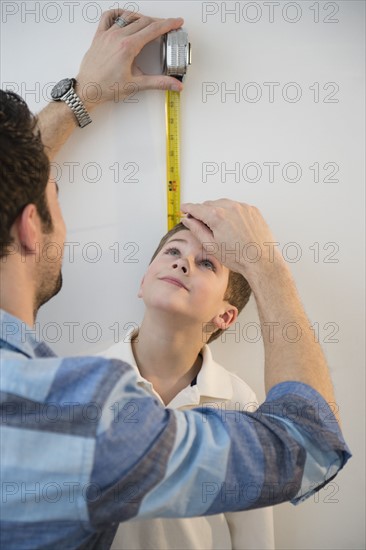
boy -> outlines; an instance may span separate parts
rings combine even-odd
[[[238,315],[249,300],[251,290],[245,278],[223,266],[216,258],[204,251],[201,244],[183,224],[179,224],[163,237],[153,257],[141,284],[138,296],[144,300],[146,310],[140,329],[130,332],[129,337],[108,349],[103,355],[122,359],[133,365],[138,372],[138,383],[165,405],[177,409],[187,409],[201,406],[227,410],[254,410],[258,403],[252,389],[241,379],[214,362],[210,349],[204,342],[211,342],[236,321]],[[115,537],[112,549],[229,549],[265,549],[274,548],[272,507],[256,510],[193,518],[141,520],[121,524]]]

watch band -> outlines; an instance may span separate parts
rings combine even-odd
[[[74,113],[77,119],[79,126],[82,128],[92,122],[92,120],[79,97],[77,95],[72,86],[69,91],[61,98],[71,109]]]

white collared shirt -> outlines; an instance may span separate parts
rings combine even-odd
[[[140,520],[121,523],[110,550],[187,550],[225,550],[229,549],[242,550],[267,550],[274,548],[273,513],[272,506],[255,510],[191,518]],[[167,406],[171,408],[183,410],[203,406],[213,407],[223,415],[230,414],[225,411],[254,411],[258,405],[255,393],[242,379],[225,369],[213,360],[210,348],[206,344],[201,351],[203,362],[194,385],[189,385],[178,393]],[[124,339],[98,354],[109,358],[118,358],[132,365],[136,370],[139,384],[152,394],[165,406],[160,396],[154,389],[151,383],[140,375],[132,350],[131,341],[136,334],[132,329]]]

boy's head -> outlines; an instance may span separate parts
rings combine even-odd
[[[248,301],[251,293],[250,287],[246,279],[238,273],[228,270],[227,286],[224,295],[223,299],[236,308],[238,313],[240,313]],[[182,231],[190,231],[181,222],[169,231],[164,236],[161,240],[150,261],[150,265],[167,244],[168,242],[172,240],[175,234]],[[223,330],[219,328],[209,336],[208,343],[209,343],[219,337]]]

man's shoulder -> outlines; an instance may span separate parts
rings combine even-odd
[[[0,350],[2,369],[2,390],[10,394],[16,395],[20,398],[41,402],[63,403],[67,401],[89,402],[94,401],[102,402],[115,386],[125,373],[132,369],[128,364],[116,359],[109,359],[102,357],[89,356],[49,357],[28,357],[18,350],[4,348]]]

